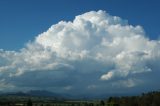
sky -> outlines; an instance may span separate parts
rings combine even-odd
[[[160,22],[156,20],[160,19],[160,17],[159,11],[160,5],[159,0],[146,1],[146,0],[111,0],[99,0],[101,1],[95,0],[72,0],[69,2],[67,2],[63,0],[37,0],[16,0],[12,1],[8,0],[1,0],[0,3],[0,24],[0,38],[0,48],[2,48],[8,50],[17,50],[23,47],[25,43],[31,40],[34,40],[34,37],[39,34],[45,31],[52,25],[57,23],[62,20],[69,21],[73,20],[75,16],[89,11],[94,10],[96,11],[101,9],[106,11],[112,15],[119,16],[124,19],[128,20],[130,24],[135,25],[139,25],[143,26],[143,27],[147,33],[147,37],[148,36],[152,39],[156,39],[160,36],[159,27]],[[10,43],[6,42],[9,40]]]
[[[155,90],[159,90],[160,86],[158,83],[160,71],[160,42],[159,38],[160,34],[159,26],[160,12],[159,14],[160,4],[158,0],[147,1],[145,0],[68,0],[70,1],[62,0],[27,0],[29,1],[21,0],[1,0],[0,3],[0,91],[16,91],[39,90],[49,90],[55,92],[73,94],[77,95],[90,94],[98,95],[111,93],[112,94],[117,94],[132,93]]]

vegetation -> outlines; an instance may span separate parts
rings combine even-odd
[[[142,95],[138,96],[134,96],[116,97],[109,97],[108,99],[100,100],[81,101],[77,101],[71,100],[73,101],[61,100],[57,100],[54,98],[40,97],[36,97],[18,96],[0,96],[0,106],[160,106],[160,92],[156,91],[156,92],[143,93]]]
[[[32,106],[32,100],[30,98],[27,103],[27,106]]]
[[[123,97],[110,97],[107,101],[107,106],[160,106],[160,92],[151,92],[147,93],[143,93],[141,96],[137,96]]]

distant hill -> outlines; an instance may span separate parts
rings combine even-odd
[[[0,96],[30,96],[26,93],[22,92],[4,92],[6,93],[1,93]]]
[[[61,97],[63,96],[57,93],[54,93],[50,91],[44,90],[32,90],[25,93],[28,95],[33,96],[37,96],[50,97]]]
[[[102,95],[88,94],[74,95],[74,94],[56,93],[46,90],[29,90],[31,91],[23,92],[22,91],[16,92],[10,92],[0,93],[0,96],[10,96],[14,97],[12,96],[16,97],[14,96],[25,97],[38,97],[51,98],[57,100],[65,100],[63,99],[70,100],[85,100],[100,99],[104,99],[110,96],[115,96],[117,95],[109,94],[105,94],[105,93]]]
[[[63,95],[56,93],[51,92],[46,90],[31,90],[27,92],[20,92],[22,91],[18,92],[10,92],[0,93],[0,96],[20,96],[33,97],[51,97],[55,98],[60,99],[64,98]]]

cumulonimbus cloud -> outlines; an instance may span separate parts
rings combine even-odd
[[[93,11],[85,13],[81,15],[76,16],[72,22],[61,21],[58,23],[50,27],[47,31],[42,33],[36,37],[34,41],[27,43],[26,47],[22,48],[19,52],[14,51],[10,51],[0,50],[0,60],[1,58],[0,67],[0,78],[7,82],[12,84],[16,87],[17,86],[26,87],[30,86],[35,87],[41,86],[31,83],[27,82],[26,86],[23,82],[24,78],[28,78],[33,74],[37,73],[38,74],[37,78],[33,78],[32,82],[41,81],[45,81],[49,80],[47,87],[55,88],[57,83],[63,83],[56,87],[66,88],[68,85],[70,89],[73,89],[80,86],[76,83],[83,83],[83,90],[88,88],[89,86],[94,85],[94,88],[108,87],[104,86],[105,82],[110,83],[115,86],[117,84],[113,81],[120,81],[123,85],[127,84],[131,82],[130,86],[126,85],[126,87],[132,87],[140,83],[136,82],[143,82],[140,77],[138,81],[132,80],[137,75],[141,75],[144,73],[150,73],[155,72],[159,73],[158,70],[160,67],[156,62],[160,62],[160,40],[151,40],[145,36],[145,32],[141,26],[133,26],[128,24],[127,20],[124,20],[119,17],[110,15],[104,11],[100,10],[98,11]],[[42,87],[44,85],[47,83],[42,83]]]

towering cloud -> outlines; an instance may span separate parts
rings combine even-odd
[[[96,90],[98,94],[99,93],[106,92],[106,90],[116,90],[115,86],[119,89],[129,88],[133,88],[137,86],[141,87],[142,89],[147,86],[153,86],[156,88],[158,88],[155,81],[160,78],[156,75],[160,73],[159,71],[160,67],[159,63],[160,61],[160,40],[151,40],[145,36],[145,32],[141,26],[133,26],[128,24],[126,20],[124,20],[119,17],[110,15],[104,11],[100,10],[101,11],[91,11],[75,17],[74,22],[68,22],[62,21],[52,26],[45,32],[37,36],[34,41],[27,43],[26,47],[22,48],[19,52],[13,51],[8,51],[0,50],[0,86],[4,86],[2,88],[7,88],[18,89],[48,89],[53,90],[59,92],[66,92],[71,91],[77,94],[79,89],[79,93],[83,92],[91,92]]]

